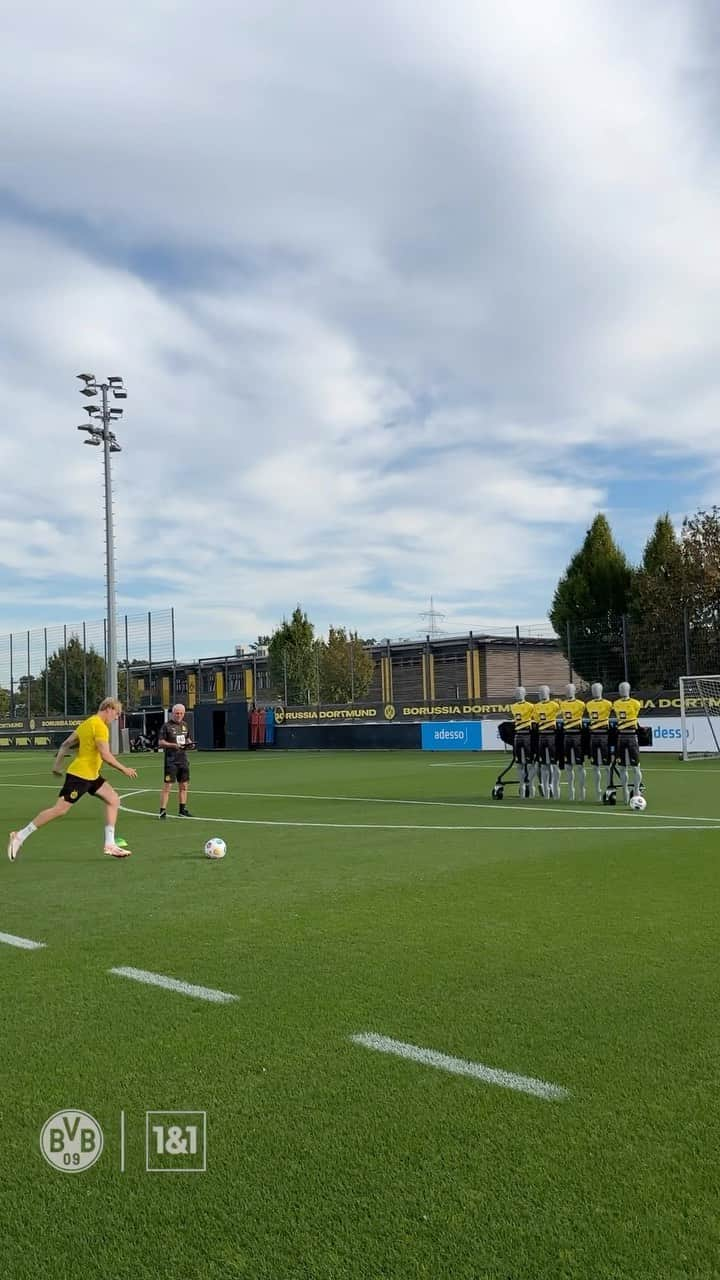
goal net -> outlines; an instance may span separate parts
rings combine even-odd
[[[720,754],[720,675],[680,676],[680,694],[682,749],[682,758],[686,760]]]

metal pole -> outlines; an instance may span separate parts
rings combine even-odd
[[[627,632],[627,617],[623,614],[621,619],[622,625],[623,666],[624,670],[624,680],[629,681],[628,639]]]
[[[288,702],[288,688],[287,665],[287,650],[283,649],[283,664],[284,686],[284,704],[287,708]]]
[[[517,678],[518,686],[522,686],[522,669],[519,625],[516,625],[515,631],[516,633],[516,646],[517,668]]]
[[[49,681],[48,658],[47,627],[44,627],[44,648],[45,670],[45,714],[46,718],[49,717]]]
[[[126,684],[126,707],[129,707],[130,697],[130,674],[129,651],[128,624],[127,613],[124,617],[125,650]]]
[[[172,657],[172,702],[174,706],[176,702],[176,661],[175,638],[175,630],[174,607],[171,607],[171,635]],[[226,696],[227,698],[227,689]]]
[[[355,700],[354,667],[354,648],[355,640],[351,634],[349,641],[350,651],[350,681],[351,703],[354,704]]]
[[[10,633],[10,714],[13,719],[15,716],[14,680],[13,673],[13,633]]]
[[[103,431],[105,502],[107,623],[108,631],[106,677],[106,696],[118,699],[117,659],[117,631],[113,512],[111,478],[110,439],[110,414],[108,404],[108,383],[101,383]],[[117,752],[119,744],[119,733],[118,724],[115,720],[110,726],[110,744],[112,752]]]
[[[319,709],[321,699],[320,694],[320,643],[319,639],[316,643],[316,688],[317,698],[316,698],[318,709]]]
[[[150,698],[150,705],[152,705],[152,684],[153,680],[152,665],[152,636],[151,613],[149,610],[148,613],[148,691]]]
[[[568,678],[571,683],[573,679],[572,658],[571,631],[571,626],[569,618],[566,624],[566,643],[568,667]]]
[[[88,710],[87,685],[87,654],[86,631],[86,624],[84,620],[82,625],[83,641],[83,712],[86,717]]]
[[[691,665],[690,642],[689,620],[687,606],[684,606],[683,613],[683,630],[685,655],[686,675],[692,675]]]
[[[28,719],[32,715],[31,704],[31,670],[30,647],[30,629],[27,632],[27,700],[26,698],[27,714]]]
[[[67,625],[64,623],[63,632],[63,658],[64,678],[63,711],[66,718],[68,714],[68,680],[67,657]]]

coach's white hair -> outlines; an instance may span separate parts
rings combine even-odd
[[[180,711],[184,713],[186,708],[185,708],[184,704],[178,703],[173,705],[171,709],[172,712]]]

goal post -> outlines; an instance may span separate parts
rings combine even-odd
[[[681,676],[679,680],[682,744],[682,760],[720,755],[720,675],[699,675],[695,676]]]

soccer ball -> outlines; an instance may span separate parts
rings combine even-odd
[[[644,811],[647,806],[647,802],[643,795],[639,794],[634,794],[629,801],[629,806],[631,810],[638,812]]]
[[[206,842],[204,848],[205,856],[210,859],[217,860],[226,857],[227,848],[224,840],[217,837],[213,837]]]

